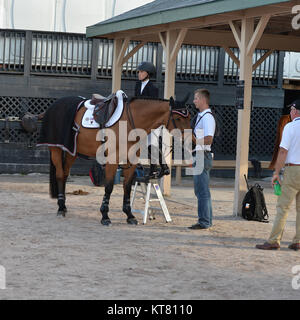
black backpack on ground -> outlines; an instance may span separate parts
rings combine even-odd
[[[105,167],[97,162],[98,161],[95,161],[92,166],[89,172],[89,175],[93,184],[96,186],[103,186],[105,183]]]
[[[268,223],[268,218],[269,218],[262,187],[258,184],[257,183],[253,186],[249,187],[248,181],[246,177],[247,176],[244,176],[247,184],[248,191],[245,196],[243,200],[242,207],[242,217],[247,220],[251,220]]]

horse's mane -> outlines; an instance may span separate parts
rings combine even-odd
[[[170,100],[159,98],[152,97],[142,96],[134,96],[129,98],[129,102],[131,102],[135,100],[149,100],[158,101],[169,102]]]

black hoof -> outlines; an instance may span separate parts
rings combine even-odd
[[[101,222],[102,225],[107,226],[111,225],[111,223],[110,219],[102,219]]]
[[[137,222],[136,218],[128,218],[127,221],[128,224],[133,225],[137,225],[138,224],[138,220]]]
[[[64,217],[67,215],[65,214],[67,210],[63,209],[65,210],[60,210],[57,212],[57,216],[61,216]]]

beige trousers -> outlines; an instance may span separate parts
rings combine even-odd
[[[274,243],[280,244],[282,237],[289,209],[294,199],[296,199],[296,209],[297,213],[296,218],[296,234],[293,240],[293,243],[300,243],[300,166],[291,166],[285,168],[283,180],[281,188],[283,193],[278,197],[277,206],[277,213],[270,236],[268,242],[273,244]]]

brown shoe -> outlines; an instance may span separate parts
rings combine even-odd
[[[267,250],[276,250],[280,249],[280,245],[275,243],[273,244],[266,242],[264,244],[260,245],[256,245],[257,250],[258,249]]]
[[[300,243],[293,243],[289,245],[288,248],[296,251],[300,250]]]

